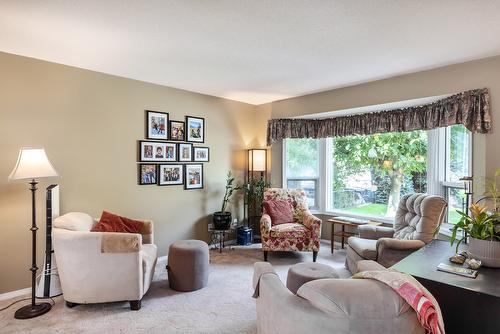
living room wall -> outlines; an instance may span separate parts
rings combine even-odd
[[[500,116],[500,56],[458,64],[366,83],[288,99],[271,103],[267,108],[270,112],[271,118],[286,118],[374,105],[455,93],[467,90],[486,87],[490,89],[493,124],[493,133],[486,135],[474,135],[473,171],[478,187],[484,181],[483,176],[492,177],[496,168],[500,168],[500,157],[497,146],[500,141],[500,133],[497,129]],[[282,186],[282,143],[272,144],[272,169],[271,178],[274,186]],[[322,235],[327,238],[330,234],[330,224],[323,224]]]
[[[264,145],[265,123],[259,123],[261,131],[256,131],[255,106],[205,95],[9,54],[0,52],[0,125],[2,158],[0,164],[0,221],[2,231],[0,235],[0,293],[30,287],[31,239],[30,195],[27,182],[8,182],[7,178],[15,164],[20,146],[43,146],[62,179],[42,180],[38,188],[38,265],[43,266],[45,211],[45,188],[51,183],[59,183],[61,188],[61,212],[84,211],[98,218],[104,209],[128,217],[153,219],[155,226],[155,240],[161,256],[166,254],[170,243],[178,239],[195,238],[208,241],[207,225],[211,213],[220,207],[227,170],[232,169],[241,180],[245,166],[245,149]],[[205,117],[206,121],[206,142],[202,146],[210,146],[210,162],[204,164],[204,190],[183,190],[183,186],[138,186],[137,181],[137,140],[145,138],[144,109],[167,111],[173,120],[184,120],[185,115]],[[241,199],[235,198],[237,218],[242,219]]]

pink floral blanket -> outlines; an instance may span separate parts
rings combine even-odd
[[[352,278],[357,278],[374,279],[383,283],[389,286],[411,306],[415,311],[419,321],[426,331],[426,333],[437,334],[444,334],[445,332],[441,311],[438,304],[430,292],[415,279],[411,276],[392,269],[378,271],[366,271],[355,274]]]

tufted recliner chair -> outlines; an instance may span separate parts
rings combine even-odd
[[[419,193],[406,195],[400,200],[394,221],[393,228],[379,226],[363,225],[359,226],[359,237],[350,237],[348,241],[346,263],[346,267],[353,273],[357,272],[357,262],[363,260],[372,260],[376,261],[385,267],[390,267],[413,252],[419,249],[434,239],[435,233],[442,221],[446,212],[447,203],[443,197]]]

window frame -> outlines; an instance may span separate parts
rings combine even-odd
[[[329,207],[331,196],[331,164],[328,160],[328,157],[332,156],[332,145],[328,138],[315,139],[318,141],[318,178],[303,178],[287,177],[287,151],[286,147],[288,139],[283,140],[282,159],[282,184],[286,187],[289,180],[311,180],[316,182],[316,207],[309,208],[312,213],[330,215],[339,215],[364,219],[369,219],[386,223],[393,224],[394,218],[380,216],[351,213],[340,210],[336,210]],[[448,188],[454,188],[463,189],[464,185],[461,181],[450,181],[447,179],[449,174],[449,157],[450,147],[448,138],[451,129],[447,127],[427,131],[428,143],[428,164],[427,181],[428,193],[430,193],[442,196],[448,201]],[[469,131],[468,135],[469,147],[468,173],[472,173],[473,167],[473,135]],[[448,213],[442,225],[441,229],[448,235],[448,230],[454,225],[448,223]]]

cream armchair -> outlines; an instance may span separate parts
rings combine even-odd
[[[153,223],[146,220],[140,234],[99,232],[89,232],[95,222],[90,216],[83,213],[70,213],[56,219],[52,233],[55,254],[64,298],[68,307],[73,307],[78,304],[99,303],[121,301],[129,301],[131,310],[139,310],[141,306],[141,299],[149,288],[154,273],[157,256],[157,248],[154,244]]]
[[[295,295],[287,289],[268,262],[257,262],[254,266],[253,286],[255,290],[257,317],[257,333],[262,334],[271,334],[280,333],[295,334],[312,333],[316,334],[353,333],[379,334],[400,333],[416,334],[426,332],[420,324],[414,311],[401,297],[388,286],[378,281],[367,279],[322,279],[309,282],[303,285]],[[383,270],[384,268],[372,261],[361,261],[360,270]]]
[[[359,237],[350,237],[348,240],[346,263],[346,267],[353,273],[357,272],[356,262],[363,260],[372,260],[376,261],[387,268],[393,265],[415,251],[419,249],[434,239],[435,232],[443,220],[447,206],[445,199],[439,196],[423,194],[410,194],[401,198],[394,221],[394,225],[392,228],[388,227],[365,225],[359,226]]]

